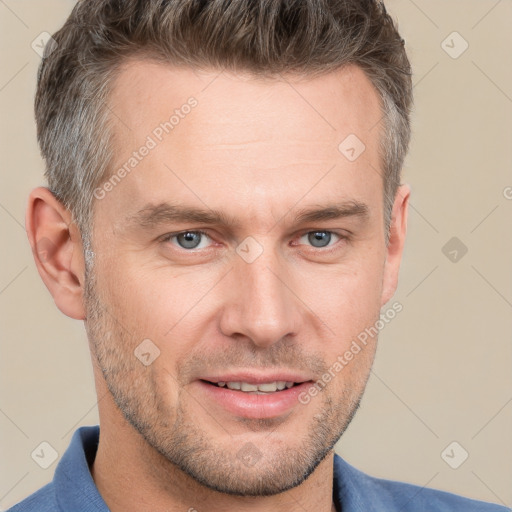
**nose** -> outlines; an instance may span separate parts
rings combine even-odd
[[[284,338],[296,335],[299,331],[301,320],[305,316],[301,312],[301,302],[293,293],[290,273],[285,268],[285,263],[280,262],[276,255],[264,254],[250,264],[238,257],[230,276],[230,282],[226,283],[229,290],[227,294],[227,300],[222,311],[220,327],[224,335],[232,337],[241,336],[249,338],[254,345],[263,348],[268,347]]]

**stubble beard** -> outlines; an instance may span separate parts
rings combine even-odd
[[[175,474],[176,468],[206,488],[225,494],[240,496],[272,496],[293,488],[304,482],[331,451],[349,424],[359,406],[367,378],[357,384],[356,389],[344,388],[340,396],[332,396],[324,391],[313,400],[323,400],[321,411],[312,417],[306,434],[299,440],[293,438],[293,444],[272,443],[272,437],[279,427],[274,430],[266,428],[261,434],[261,444],[250,443],[256,455],[249,463],[241,454],[248,444],[239,434],[234,438],[227,433],[222,443],[211,438],[187,410],[187,403],[192,402],[185,389],[179,389],[177,405],[166,403],[158,389],[156,375],[135,357],[133,351],[139,342],[119,324],[113,311],[100,301],[97,293],[95,275],[93,268],[87,268],[84,298],[87,318],[85,324],[91,350],[115,403],[128,423],[136,430],[149,446],[161,455],[155,475]]]

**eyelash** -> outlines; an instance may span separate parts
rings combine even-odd
[[[341,240],[346,242],[350,240],[350,236],[342,234],[335,231],[323,229],[318,229],[316,230],[311,230],[303,232],[299,235],[299,239],[308,234],[318,232],[325,233],[329,233],[339,238],[338,242],[324,248],[315,248],[314,246],[310,246],[313,250],[317,250],[323,253],[327,254],[337,249],[337,245]],[[198,229],[194,230],[188,230],[172,233],[167,234],[162,238],[162,242],[170,242],[174,238],[182,234],[189,233],[193,233],[200,234],[212,240],[213,240],[211,236],[205,231]],[[182,250],[185,252],[195,253],[196,249],[186,249],[182,247],[175,245],[176,248]]]

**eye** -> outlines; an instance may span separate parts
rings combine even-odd
[[[202,249],[208,246],[207,241],[211,239],[205,232],[201,231],[186,231],[174,234],[170,234],[166,236],[165,241],[169,241],[180,248],[185,249]]]
[[[314,248],[321,248],[328,247],[333,239],[333,235],[335,238],[335,242],[343,237],[339,235],[330,231],[322,230],[316,231],[311,231],[303,235],[300,239],[301,243],[307,243],[311,244]],[[307,242],[302,242],[303,238],[307,240]]]

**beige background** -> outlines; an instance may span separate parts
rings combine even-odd
[[[403,178],[412,186],[409,232],[399,288],[394,299],[403,303],[403,311],[383,330],[375,367],[359,414],[338,445],[338,451],[359,468],[374,475],[426,485],[512,506],[512,349],[511,345],[512,279],[512,63],[511,0],[388,0],[388,8],[399,23],[414,69],[415,96],[414,135]],[[43,30],[52,33],[63,23],[74,2],[61,0],[1,0],[0,5],[0,66],[1,152],[0,223],[2,234],[0,280],[1,354],[0,431],[1,435],[0,508],[7,508],[51,479],[56,463],[45,470],[36,465],[30,454],[44,440],[62,454],[77,426],[98,423],[96,399],[83,325],[60,314],[36,272],[24,230],[24,210],[29,189],[43,183],[43,167],[36,143],[32,104],[39,57],[30,45]],[[454,440],[470,454],[458,469],[450,468],[440,454]],[[470,46],[455,60],[443,50],[442,41],[456,30]],[[454,235],[469,251],[454,263],[441,250]],[[451,54],[462,49],[463,42],[456,34],[445,41]],[[461,448],[455,448],[452,459],[459,457]]]

